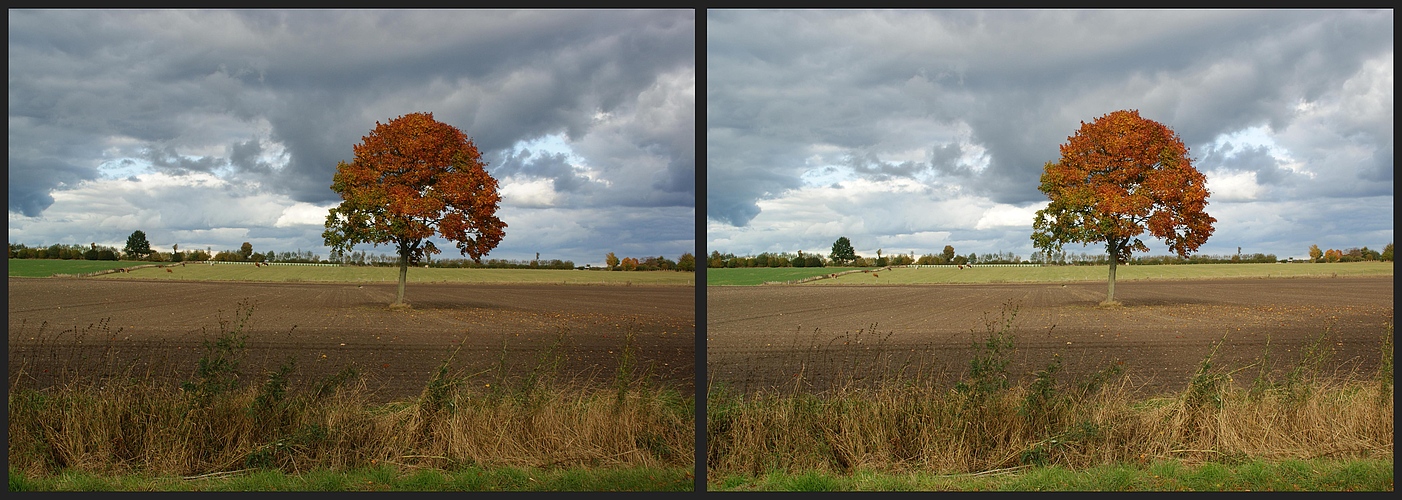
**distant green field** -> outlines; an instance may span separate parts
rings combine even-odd
[[[135,279],[201,281],[298,282],[332,282],[351,283],[398,282],[398,267],[317,266],[275,265],[258,268],[250,264],[166,264],[170,269],[146,268],[124,273],[112,273],[82,279]],[[409,269],[406,280],[411,283],[530,283],[644,285],[694,285],[696,273],[669,271],[609,271],[522,269],[463,269],[418,267]],[[81,268],[78,264],[98,261],[74,261],[27,259],[11,259],[9,276],[27,276],[46,277],[56,273],[75,274],[113,268],[152,264],[148,262],[109,263],[107,267]],[[36,266],[49,263],[49,267]]]
[[[1108,277],[1108,266],[992,267],[976,267],[961,269],[955,266],[899,268],[874,273],[854,273],[838,277],[808,282],[800,286],[847,285],[895,285],[904,284],[1105,281]],[[1271,277],[1393,275],[1393,262],[1355,262],[1351,263],[1314,264],[1302,263],[1155,265],[1123,265],[1117,267],[1116,281],[1234,278],[1249,277],[1267,278]],[[787,271],[820,270],[803,268],[737,268],[733,269],[707,269],[707,285],[758,285],[764,282],[792,280],[802,276]],[[825,272],[803,274],[808,276],[836,272],[849,268],[819,268]]]
[[[850,267],[796,268],[707,268],[707,285],[757,285],[772,281],[780,282],[799,279],[857,269]]]
[[[31,277],[47,277],[57,273],[70,274],[79,274],[124,267],[128,267],[151,263],[147,262],[119,261],[71,260],[49,259],[8,259],[8,276]]]

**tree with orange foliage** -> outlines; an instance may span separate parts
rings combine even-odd
[[[1048,251],[1060,251],[1064,243],[1105,243],[1109,257],[1109,288],[1105,305],[1114,305],[1116,265],[1127,262],[1132,251],[1148,252],[1148,248],[1140,238],[1147,230],[1150,235],[1165,240],[1170,250],[1183,257],[1199,248],[1212,233],[1215,220],[1204,211],[1209,194],[1205,185],[1205,176],[1193,167],[1186,147],[1176,133],[1161,123],[1140,117],[1137,110],[1116,111],[1085,124],[1060,147],[1060,161],[1046,163],[1039,188],[1052,202],[1036,214],[1032,238],[1036,247]]]
[[[434,120],[432,113],[411,113],[377,125],[359,144],[353,146],[354,159],[351,163],[339,162],[331,189],[342,196],[342,204],[330,210],[323,235],[326,244],[334,250],[348,251],[356,244],[364,243],[393,245],[399,254],[399,276],[397,296],[393,306],[403,308],[407,268],[429,255],[441,253],[428,238],[437,235],[456,243],[461,253],[478,262],[502,240],[506,224],[495,215],[500,200],[496,180],[487,173],[478,149],[462,131],[450,125]]]

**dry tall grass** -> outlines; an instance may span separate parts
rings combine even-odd
[[[969,373],[953,387],[930,378],[889,379],[877,387],[854,383],[823,392],[766,390],[741,395],[712,387],[707,402],[708,476],[737,475],[755,477],[772,471],[847,473],[864,470],[899,473],[917,471],[958,474],[1051,464],[1077,469],[1113,463],[1145,463],[1169,458],[1187,462],[1234,462],[1250,458],[1391,458],[1393,445],[1392,328],[1388,327],[1382,343],[1383,368],[1373,377],[1332,378],[1322,375],[1328,351],[1320,349],[1300,361],[1284,380],[1272,379],[1264,369],[1252,384],[1242,384],[1207,358],[1185,392],[1148,398],[1114,367],[1086,380],[1057,381],[1059,360],[1054,359],[1030,383],[1009,386],[1000,370],[1014,345],[1008,341],[1012,322],[1006,310],[1003,322],[990,322],[989,341],[978,348]]]
[[[181,386],[160,382],[170,377],[152,377],[149,362],[104,377],[84,376],[83,365],[71,366],[57,383],[31,388],[24,360],[11,358],[8,403],[8,456],[10,469],[36,476],[65,470],[188,476],[248,469],[273,468],[296,473],[321,468],[341,470],[381,464],[447,469],[464,466],[569,467],[692,467],[694,456],[694,405],[676,390],[659,386],[646,370],[628,364],[608,387],[582,385],[557,377],[558,345],[542,347],[540,361],[525,375],[504,369],[484,383],[475,376],[450,372],[447,360],[415,400],[384,405],[375,403],[366,383],[351,368],[299,392],[288,386],[287,374],[296,368],[290,364],[254,379],[256,384],[234,384],[241,341],[239,326],[250,311],[241,310],[235,322],[221,321],[219,341],[209,343],[199,369]],[[52,353],[25,351],[25,356],[62,355],[63,341],[48,343]],[[631,356],[631,345],[624,345],[622,356]]]

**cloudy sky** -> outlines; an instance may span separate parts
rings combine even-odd
[[[1272,253],[1281,258],[1306,255],[1310,243],[1324,248],[1381,247],[1393,240],[1393,11],[1382,11],[726,11],[710,10],[705,13],[706,252],[829,252],[838,236],[848,236],[859,254],[935,253],[951,244],[959,254],[1012,252],[1026,258],[1033,252],[1030,236],[1033,217],[1049,201],[1037,188],[1044,163],[1058,160],[1058,147],[1084,123],[1119,109],[1132,109],[1177,131],[1211,191],[1207,211],[1219,222],[1200,254]],[[1152,255],[1169,255],[1166,243],[1148,240]],[[1070,246],[1068,252],[1103,253],[1103,247]]]
[[[31,245],[99,243],[121,248],[132,231],[143,230],[155,249],[236,249],[247,240],[257,252],[302,250],[328,256],[321,235],[327,211],[340,201],[329,187],[338,161],[351,161],[353,148],[377,124],[411,112],[425,112],[464,131],[480,149],[504,196],[498,216],[508,224],[503,242],[486,258],[572,260],[578,265],[603,263],[605,254],[676,257],[695,250],[696,15],[694,10],[652,11],[72,11],[9,11],[8,242]],[[462,258],[450,243],[439,241],[440,258]],[[391,255],[392,247],[364,245],[356,249]]]

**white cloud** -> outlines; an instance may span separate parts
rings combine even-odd
[[[1207,178],[1206,183],[1210,196],[1210,200],[1227,202],[1236,201],[1248,201],[1257,199],[1263,188],[1256,182],[1256,172],[1252,171],[1234,172],[1223,172],[1211,171],[1204,174]]]
[[[552,179],[539,178],[525,181],[513,177],[501,180],[499,189],[503,204],[531,208],[544,208],[554,206],[559,196],[554,190]]]
[[[321,230],[328,208],[294,201],[287,196],[263,191],[255,184],[231,182],[208,173],[174,175],[158,172],[146,172],[133,177],[85,181],[73,188],[53,192],[54,203],[39,217],[28,218],[11,213],[10,240],[30,244],[82,241],[91,241],[120,247],[131,232],[141,229],[156,248],[167,251],[173,242],[195,247],[235,248],[255,230],[304,229],[288,246],[319,247]]]
[[[1025,207],[1021,207],[1005,204],[996,204],[985,210],[984,214],[975,225],[975,229],[981,230],[1002,227],[1025,227],[1030,231],[1037,211],[1046,207],[1045,203]]]
[[[960,252],[1030,251],[1030,229],[1035,212],[1045,206],[1045,202],[1024,206],[997,203],[987,198],[961,193],[956,187],[926,184],[907,178],[879,180],[852,177],[838,185],[809,185],[758,201],[761,212],[746,226],[740,227],[713,220],[707,224],[708,249],[740,255],[768,252],[827,252],[837,237],[848,236],[859,255],[874,255],[878,248],[885,254],[938,252],[944,245],[955,244]],[[984,242],[972,235],[984,234]]]
[[[302,202],[298,202],[283,209],[282,213],[274,223],[274,227],[288,227],[300,225],[306,225],[324,227],[330,209],[335,207],[335,204],[328,206],[320,206]]]

